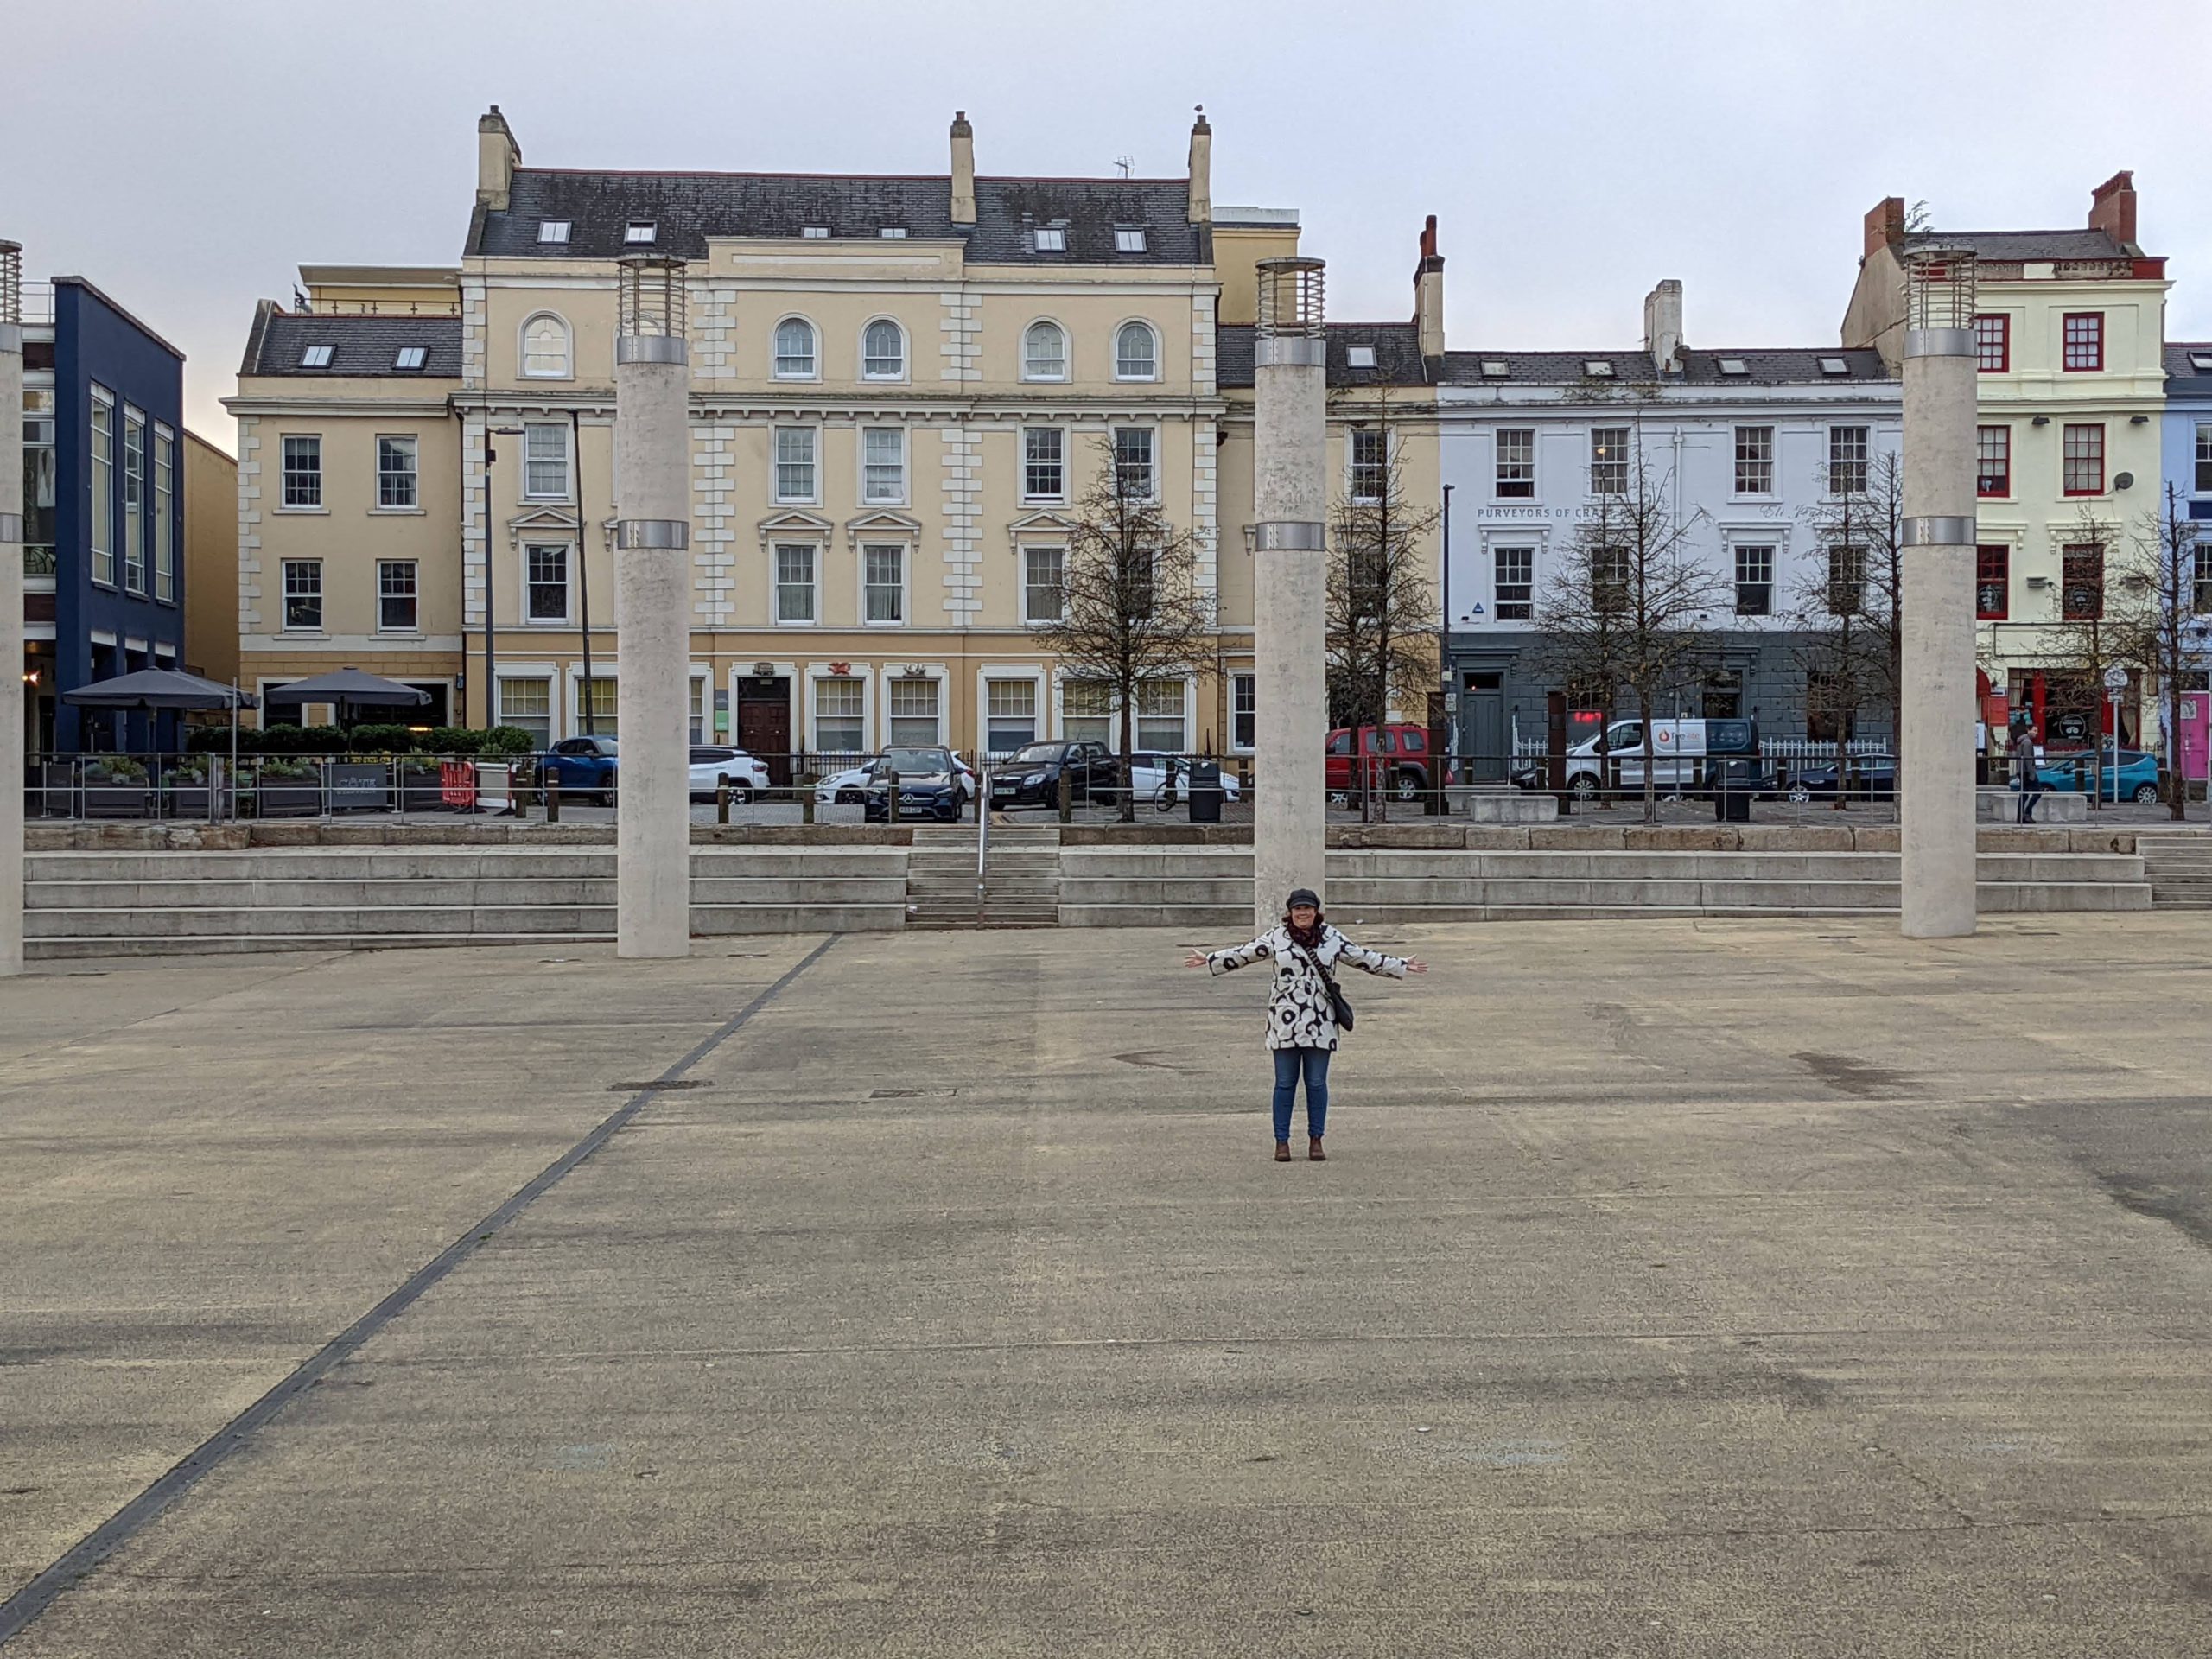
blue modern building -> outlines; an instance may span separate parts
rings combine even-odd
[[[182,353],[81,276],[62,276],[26,296],[25,395],[26,689],[40,749],[175,747],[176,715],[81,714],[60,700],[61,692],[141,668],[180,666],[184,644]]]
[[[2194,559],[2196,609],[2206,624],[2197,635],[2212,657],[2212,343],[2169,343],[2165,348],[2167,406],[2163,418],[2161,517],[2168,487],[2183,515],[2200,524]],[[2212,750],[2212,673],[2200,665],[2183,673],[2178,747],[2186,776],[2193,784],[2204,782]]]

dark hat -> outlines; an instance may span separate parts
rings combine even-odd
[[[1302,905],[1311,906],[1318,910],[1320,906],[1320,899],[1313,890],[1302,887],[1292,891],[1286,901],[1286,910],[1294,908]]]

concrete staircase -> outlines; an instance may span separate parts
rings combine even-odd
[[[1899,906],[1897,857],[1894,853],[1337,849],[1328,855],[1328,909],[1338,920],[1378,924],[1668,916],[1811,915],[1893,911]],[[1071,849],[1063,853],[1060,918],[1063,925],[1167,925],[1206,930],[1245,927],[1251,919],[1252,858],[1248,849],[1171,847],[1134,850]],[[2115,853],[1983,853],[1978,862],[1981,912],[2141,910],[2152,903],[2140,856]]]
[[[26,859],[27,954],[35,958],[196,952],[573,942],[612,938],[615,922],[615,858],[612,849],[441,848],[262,849],[249,851],[35,852]],[[693,935],[894,929],[904,925],[907,855],[906,848],[697,848],[692,851]]]
[[[976,874],[976,830],[971,826],[925,826],[913,829],[905,896],[906,926],[920,929],[972,927],[981,925]]]
[[[2137,844],[2147,875],[2153,906],[2159,908],[2212,909],[2212,835],[2190,830],[2145,831],[2138,835]]]
[[[984,892],[978,895],[976,878],[977,834],[972,828],[918,827],[908,865],[907,926],[918,928],[1052,926],[1058,923],[1059,850],[1058,829],[993,825],[989,840]]]

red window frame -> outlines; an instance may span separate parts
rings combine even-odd
[[[1978,314],[1973,318],[1978,372],[2004,372],[2009,371],[2009,314]]]
[[[2010,426],[2003,424],[1977,426],[1977,495],[1985,499],[2008,499],[2010,495]]]
[[[2101,495],[2105,491],[2105,429],[2103,423],[2066,423],[2062,432],[2062,483],[2064,495],[2070,497]],[[2073,464],[2078,459],[2085,462],[2094,460],[2094,483],[2083,488],[2074,482]],[[2088,439],[2083,438],[2084,449],[2078,457],[2073,453],[2077,434],[2094,434],[2093,454],[2088,448]]]
[[[2103,369],[2103,313],[2100,312],[2063,314],[2062,367],[2068,372],[2100,372]],[[2081,360],[2077,360],[2077,346],[2081,348]]]
[[[2004,620],[2009,616],[2009,549],[2002,544],[1977,546],[1976,614],[1979,620]]]

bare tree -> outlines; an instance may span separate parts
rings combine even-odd
[[[1848,798],[1849,739],[1867,710],[1887,709],[1895,742],[1901,667],[1902,527],[1901,468],[1896,454],[1873,456],[1854,475],[1827,478],[1827,493],[1808,516],[1822,559],[1800,581],[1790,613],[1794,656],[1807,681],[1808,716],[1816,690],[1840,736],[1838,808]]]
[[[1154,682],[1180,681],[1211,660],[1216,648],[1214,600],[1196,583],[1196,539],[1167,518],[1158,499],[1154,460],[1118,459],[1111,440],[1101,439],[1097,475],[1073,506],[1062,575],[1062,602],[1058,620],[1032,623],[1029,632],[1040,647],[1055,654],[1068,680],[1099,687],[1119,715],[1119,817],[1126,823],[1135,817],[1130,770],[1135,716],[1146,688]]]
[[[2101,709],[2107,695],[2101,683],[2106,670],[2115,665],[2133,665],[2119,648],[2126,639],[2108,620],[2108,602],[2116,585],[2115,554],[2119,539],[2114,526],[2085,503],[2069,539],[2061,545],[2060,620],[2047,638],[2045,653],[2057,694],[2054,703],[2061,715],[2080,721],[2080,728],[2094,745],[2101,743]],[[2090,789],[2093,802],[2102,799],[2100,791]]]
[[[2191,670],[2202,614],[2212,608],[2212,559],[2199,552],[2196,522],[2189,518],[2174,485],[2168,483],[2163,505],[2145,511],[2126,547],[2117,550],[2105,587],[2103,644],[2108,658],[2136,667],[2153,677],[2162,696],[2168,806],[2175,822],[2184,819],[2187,790],[2180,752],[2181,706],[2184,675]]]
[[[1438,619],[1428,539],[1440,520],[1436,508],[1417,509],[1406,500],[1395,421],[1386,401],[1369,422],[1349,428],[1346,441],[1351,448],[1348,486],[1333,510],[1325,602],[1326,674],[1330,707],[1353,732],[1357,787],[1364,820],[1374,804],[1371,778],[1357,736],[1363,727],[1387,723],[1392,705],[1427,696],[1437,677]]]
[[[1714,618],[1732,613],[1732,582],[1694,546],[1692,533],[1700,514],[1682,515],[1674,473],[1656,471],[1644,453],[1638,430],[1615,479],[1622,487],[1593,491],[1593,504],[1580,523],[1566,557],[1550,573],[1539,609],[1540,628],[1548,636],[1546,660],[1567,683],[1605,692],[1608,702],[1621,687],[1631,696],[1643,726],[1643,821],[1656,823],[1657,804],[1653,721],[1664,693],[1682,688],[1710,660]]]

